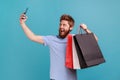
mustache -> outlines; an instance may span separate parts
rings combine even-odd
[[[70,32],[71,30],[70,29],[66,31],[65,29],[59,29],[59,35],[61,38],[65,38]],[[61,33],[64,32],[64,34]]]

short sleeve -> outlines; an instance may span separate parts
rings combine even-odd
[[[42,36],[44,43],[43,45],[46,46],[50,46],[52,38],[52,36]]]

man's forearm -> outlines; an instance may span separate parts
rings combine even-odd
[[[21,23],[20,24],[27,37],[31,40],[33,40],[34,36],[35,36],[33,32],[28,28],[25,22]]]

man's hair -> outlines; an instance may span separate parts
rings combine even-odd
[[[73,18],[69,15],[65,14],[63,14],[60,18],[60,23],[63,19],[64,20],[68,21],[68,24],[71,26],[69,27],[73,27],[75,22]]]

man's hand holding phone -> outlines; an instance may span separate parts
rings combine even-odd
[[[28,9],[27,7],[25,11],[20,17],[20,22],[21,24],[25,22],[27,19],[27,18],[26,14]]]

